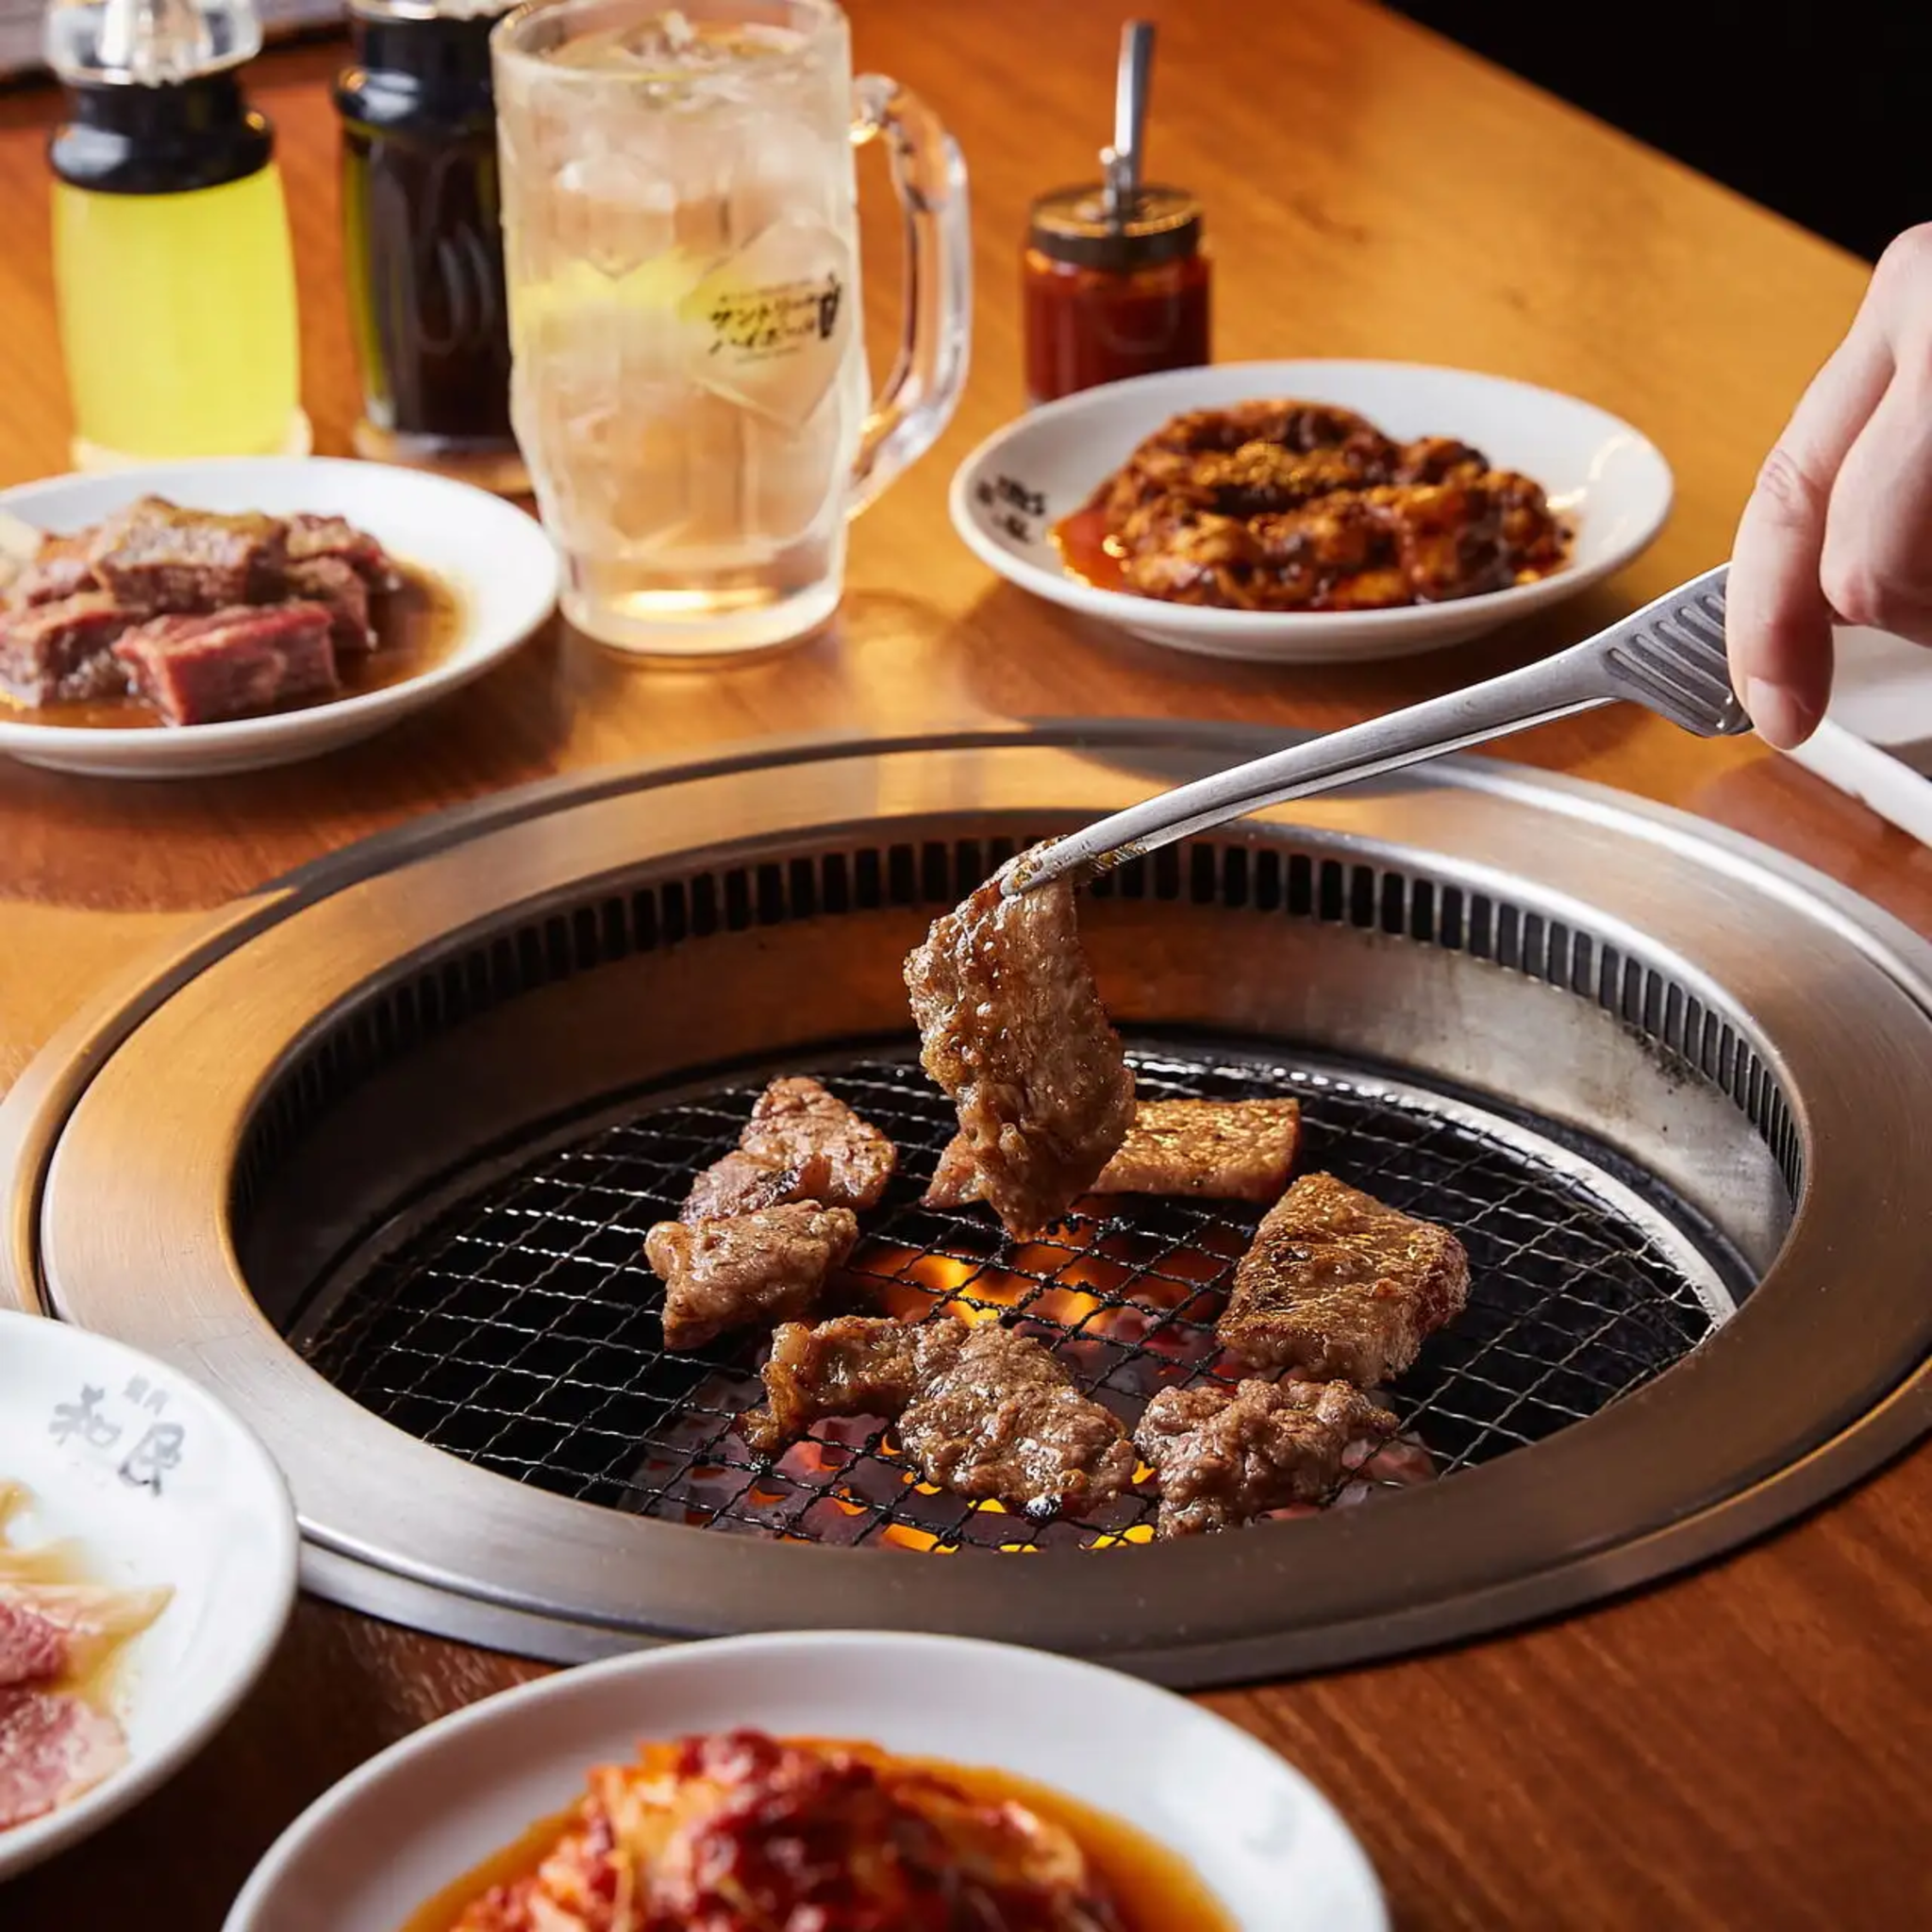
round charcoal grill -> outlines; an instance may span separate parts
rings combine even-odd
[[[370,841],[237,906],[50,1048],[0,1110],[16,1179],[1,1276],[20,1298],[171,1357],[220,1389],[269,1440],[296,1491],[311,1589],[416,1625],[564,1658],[661,1639],[780,1625],[949,1629],[1078,1651],[1182,1683],[1325,1666],[1544,1616],[1705,1558],[1820,1500],[1914,1437],[1927,1421],[1932,1026],[1929,949],[1860,901],[1744,841],[1592,788],[1464,760],[1262,818],[1137,862],[1096,883],[1082,910],[1087,949],[1148,1095],[1297,1095],[1315,1167],[1459,1233],[1472,1255],[1472,1305],[1387,1393],[1405,1432],[1307,1519],[1158,1543],[1144,1489],[1090,1520],[1038,1523],[920,1484],[883,1428],[830,1424],[769,1466],[747,1452],[735,1419],[758,1397],[757,1337],[667,1353],[641,1244],[777,1073],[813,1073],[894,1137],[903,1170],[834,1289],[834,1305],[1012,1322],[1049,1344],[1081,1383],[1130,1423],[1157,1388],[1228,1372],[1211,1330],[1255,1211],[1182,1200],[1096,1200],[1049,1240],[1009,1244],[983,1210],[934,1212],[919,1202],[951,1114],[918,1071],[899,966],[926,925],[1024,843],[1265,748],[1260,734],[1203,725],[1109,724],[874,742],[799,745],[541,787]]]
[[[358,1404],[436,1446],[508,1476],[592,1503],[741,1533],[925,1550],[1124,1547],[1152,1538],[1152,1484],[1089,1518],[1040,1524],[916,1483],[881,1427],[834,1421],[769,1467],[747,1447],[734,1425],[762,1396],[756,1341],[688,1356],[666,1350],[658,1319],[663,1291],[640,1252],[648,1224],[674,1215],[692,1173],[732,1147],[762,1082],[731,1079],[695,1092],[642,1096],[611,1120],[545,1151],[399,1241],[358,1253],[291,1330],[306,1359]],[[1350,1501],[1482,1462],[1579,1421],[1673,1365],[1735,1307],[1707,1255],[1592,1158],[1443,1095],[1320,1067],[1170,1050],[1135,1056],[1137,1091],[1148,1098],[1297,1097],[1304,1109],[1303,1168],[1335,1171],[1406,1211],[1455,1226],[1471,1252],[1472,1307],[1391,1393],[1407,1436],[1341,1493]],[[831,1302],[915,1320],[937,1311],[1010,1322],[1041,1341],[1130,1427],[1158,1390],[1240,1373],[1217,1350],[1212,1326],[1260,1212],[1232,1204],[1154,1199],[1100,1202],[1047,1240],[1016,1246],[983,1213],[924,1208],[919,1196],[956,1122],[911,1056],[821,1061],[808,1069],[894,1139],[904,1167]]]

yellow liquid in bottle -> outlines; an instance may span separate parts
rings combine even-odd
[[[216,187],[173,194],[107,193],[54,183],[54,241],[59,314],[78,439],[114,457],[155,458],[275,454],[284,449],[298,420],[299,355],[292,258],[280,173],[273,163],[249,175]]]

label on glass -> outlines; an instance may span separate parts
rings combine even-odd
[[[793,428],[808,420],[836,380],[853,331],[854,289],[849,248],[827,225],[806,219],[786,218],[767,228],[746,247],[703,277],[680,303],[680,317],[691,334],[691,374],[702,386]]]

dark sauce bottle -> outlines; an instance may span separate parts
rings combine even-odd
[[[509,421],[509,348],[489,35],[503,6],[457,11],[436,0],[350,0],[356,63],[339,76],[334,96],[343,127],[342,177],[346,282],[366,407],[354,441],[364,457],[435,469],[509,493],[528,490]]]

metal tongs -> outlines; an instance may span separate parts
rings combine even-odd
[[[1091,877],[1180,839],[1275,804],[1334,789],[1535,725],[1622,700],[1637,703],[1699,737],[1733,736],[1751,729],[1751,722],[1732,691],[1725,657],[1724,599],[1728,564],[1698,576],[1594,637],[1541,662],[1185,785],[1100,821],[1007,868],[1002,888],[1010,896],[1063,876]]]

